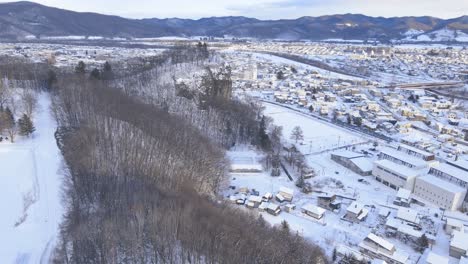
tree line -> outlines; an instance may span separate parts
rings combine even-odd
[[[229,78],[224,71],[208,72],[206,63],[214,60],[205,55],[203,45],[196,47],[206,59],[200,60],[197,52],[179,50],[159,65],[130,76],[114,72],[113,80],[92,79],[74,72],[59,75],[53,90],[53,111],[60,127],[56,133],[57,141],[66,161],[65,190],[66,216],[61,228],[60,242],[54,253],[54,263],[327,263],[319,247],[308,243],[301,237],[286,230],[268,225],[263,219],[231,207],[218,196],[219,183],[226,177],[225,149],[231,145],[246,142],[258,142],[260,108],[253,103],[246,105],[229,97]],[[177,95],[175,78],[201,73],[205,80],[186,86],[195,95],[192,99]]]

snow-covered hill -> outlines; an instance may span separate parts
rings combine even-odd
[[[420,42],[451,42],[455,41],[460,42],[468,42],[468,35],[460,30],[456,30],[445,28],[434,31],[425,33],[416,31],[409,31],[405,34],[406,36],[405,41]]]

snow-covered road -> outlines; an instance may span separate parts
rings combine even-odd
[[[0,219],[0,263],[48,263],[51,252],[56,242],[60,223],[62,219],[63,209],[61,203],[61,197],[62,175],[61,171],[62,157],[55,140],[54,133],[57,127],[50,111],[50,99],[48,93],[40,93],[38,108],[33,117],[36,131],[31,138],[24,138],[18,137],[15,143],[4,142],[0,143],[0,176],[2,183],[0,189],[0,211],[3,215]]]

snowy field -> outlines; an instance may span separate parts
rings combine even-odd
[[[290,143],[297,143],[289,137],[295,126],[301,127],[304,135],[304,141],[297,144],[301,152],[305,154],[329,150],[338,147],[343,147],[368,141],[369,139],[359,135],[331,125],[308,116],[283,107],[267,103],[263,103],[264,108],[265,106],[264,114],[269,117],[273,118],[274,124],[282,126],[284,139]]]
[[[292,65],[298,69],[305,70],[312,70],[317,72],[323,76],[329,77],[329,78],[349,80],[358,81],[363,81],[364,79],[362,78],[333,72],[316,67],[305,64],[288,59],[272,55],[259,53],[252,53],[257,61],[266,60],[272,62],[279,65],[283,64],[284,65]]]
[[[0,220],[0,263],[47,263],[57,238],[59,223],[61,222],[63,209],[60,202],[61,190],[61,155],[56,143],[54,136],[56,125],[51,116],[49,108],[50,102],[48,95],[43,93],[39,97],[39,104],[38,109],[34,115],[34,120],[36,131],[31,138],[23,138],[18,136],[15,143],[5,142],[0,143],[0,176],[2,180],[0,195],[0,209],[2,213]]]

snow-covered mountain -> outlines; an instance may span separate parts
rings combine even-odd
[[[414,34],[409,34],[404,40],[419,42],[417,41],[432,42],[451,42],[455,41],[460,42],[468,42],[468,34],[460,30],[455,30],[447,28],[437,30],[430,32],[421,32]]]
[[[171,36],[180,37],[207,36],[221,37],[228,36],[240,38],[304,40],[320,40],[331,39],[352,40],[373,40],[388,41],[393,40],[416,41],[465,41],[468,33],[468,16],[445,20],[433,17],[372,17],[356,14],[331,15],[316,17],[307,16],[296,19],[268,20],[261,20],[239,16],[235,17],[212,17],[195,20],[174,18],[166,19],[151,18],[138,20],[93,13],[81,13],[45,6],[30,2],[13,2],[0,4],[0,39],[43,38],[61,36],[93,36],[119,38],[150,38]]]

